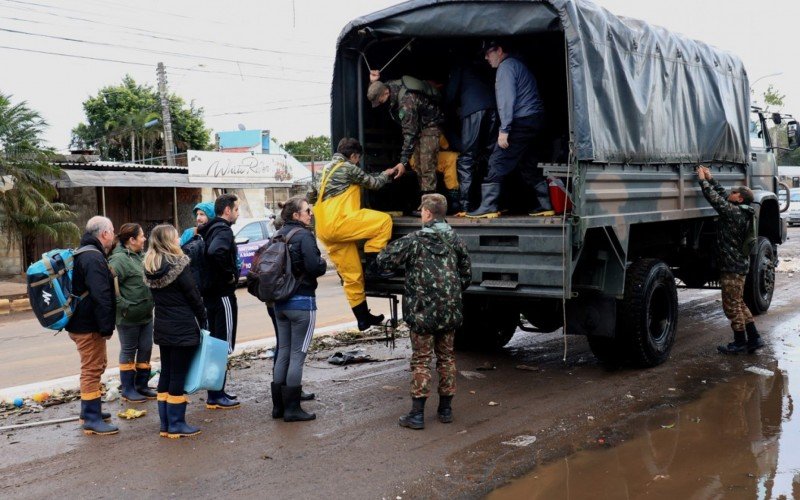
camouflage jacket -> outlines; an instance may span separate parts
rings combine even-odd
[[[404,320],[415,333],[430,334],[454,330],[461,326],[463,320],[462,301],[462,291],[468,287],[471,281],[471,265],[469,256],[465,245],[448,224],[439,219],[428,223],[420,230],[405,236],[391,243],[377,256],[376,263],[379,268],[389,270],[403,267],[405,271],[405,288],[402,307]]]
[[[364,171],[358,166],[351,163],[345,159],[343,155],[336,153],[332,158],[331,162],[325,165],[321,172],[315,174],[307,194],[307,199],[309,203],[313,204],[317,202],[321,179],[323,174],[340,162],[345,163],[333,173],[328,180],[323,195],[324,200],[332,198],[341,194],[352,185],[358,185],[368,189],[375,190],[379,189],[391,181],[391,178],[382,172],[377,174],[371,174]]]
[[[748,225],[755,212],[753,208],[746,204],[738,205],[727,201],[728,193],[715,179],[707,180],[701,180],[700,183],[704,196],[719,214],[719,222],[717,228],[717,240],[718,266],[721,272],[733,273],[741,275],[746,275],[749,269],[750,257],[743,251],[744,242],[747,236]]]
[[[444,120],[440,105],[429,97],[421,93],[407,90],[400,95],[403,87],[401,80],[393,80],[385,83],[390,91],[390,113],[392,117],[402,127],[403,141],[400,157],[400,162],[407,166],[415,148],[422,130],[434,126],[439,126]]]

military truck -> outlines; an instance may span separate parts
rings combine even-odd
[[[506,344],[519,326],[538,332],[552,332],[564,326],[566,333],[586,335],[593,354],[602,361],[654,367],[668,359],[678,324],[677,286],[704,288],[718,286],[719,272],[714,258],[716,214],[703,197],[694,170],[699,163],[710,165],[714,176],[724,185],[748,184],[754,191],[758,239],[746,285],[746,301],[755,315],[766,312],[772,299],[778,245],[786,240],[786,226],[779,217],[777,167],[768,129],[769,116],[750,105],[748,76],[737,56],[638,20],[620,18],[584,0],[502,1],[412,0],[351,21],[338,38],[332,88],[332,141],[355,136],[365,145],[367,169],[380,170],[397,163],[401,133],[384,108],[371,109],[365,97],[370,71],[390,62],[382,72],[384,80],[408,75],[445,84],[451,60],[478,57],[481,39],[504,37],[535,74],[548,114],[546,139],[538,146],[544,174],[564,180],[574,208],[557,217],[504,216],[496,219],[447,219],[467,244],[473,264],[473,282],[464,296],[465,322],[456,337],[460,345],[495,349]],[[370,207],[398,214],[420,200],[415,180],[409,176],[368,197]],[[402,294],[402,278],[366,283],[370,294]],[[406,216],[394,216],[394,239],[419,228],[419,220]]]

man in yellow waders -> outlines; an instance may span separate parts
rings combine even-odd
[[[365,173],[358,165],[363,149],[357,139],[343,138],[339,143],[331,162],[325,166],[320,176],[313,181],[311,190],[307,196],[309,202],[314,204],[315,226],[318,238],[325,247],[343,282],[345,294],[362,331],[383,321],[383,315],[376,316],[371,314],[367,306],[364,285],[364,275],[357,245],[358,241],[365,240],[364,253],[369,270],[377,255],[388,243],[392,230],[391,216],[382,212],[361,208],[361,187],[376,190],[389,183],[397,172],[396,168],[388,169],[378,175]],[[390,277],[392,273],[382,273],[380,277]]]

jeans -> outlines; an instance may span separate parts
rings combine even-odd
[[[283,310],[275,312],[278,328],[278,347],[273,373],[274,383],[290,386],[300,386],[302,382],[302,373],[303,365],[312,337],[315,325],[316,310]]]
[[[149,364],[151,356],[153,341],[153,322],[152,320],[147,323],[139,325],[117,325],[116,329],[120,340],[120,347],[119,362],[121,365],[134,363],[141,364]]]

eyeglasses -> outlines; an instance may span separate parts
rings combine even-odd
[[[312,213],[312,211],[311,207],[307,207],[306,209],[302,210],[299,212],[297,213],[305,213],[309,215],[313,214]]]

